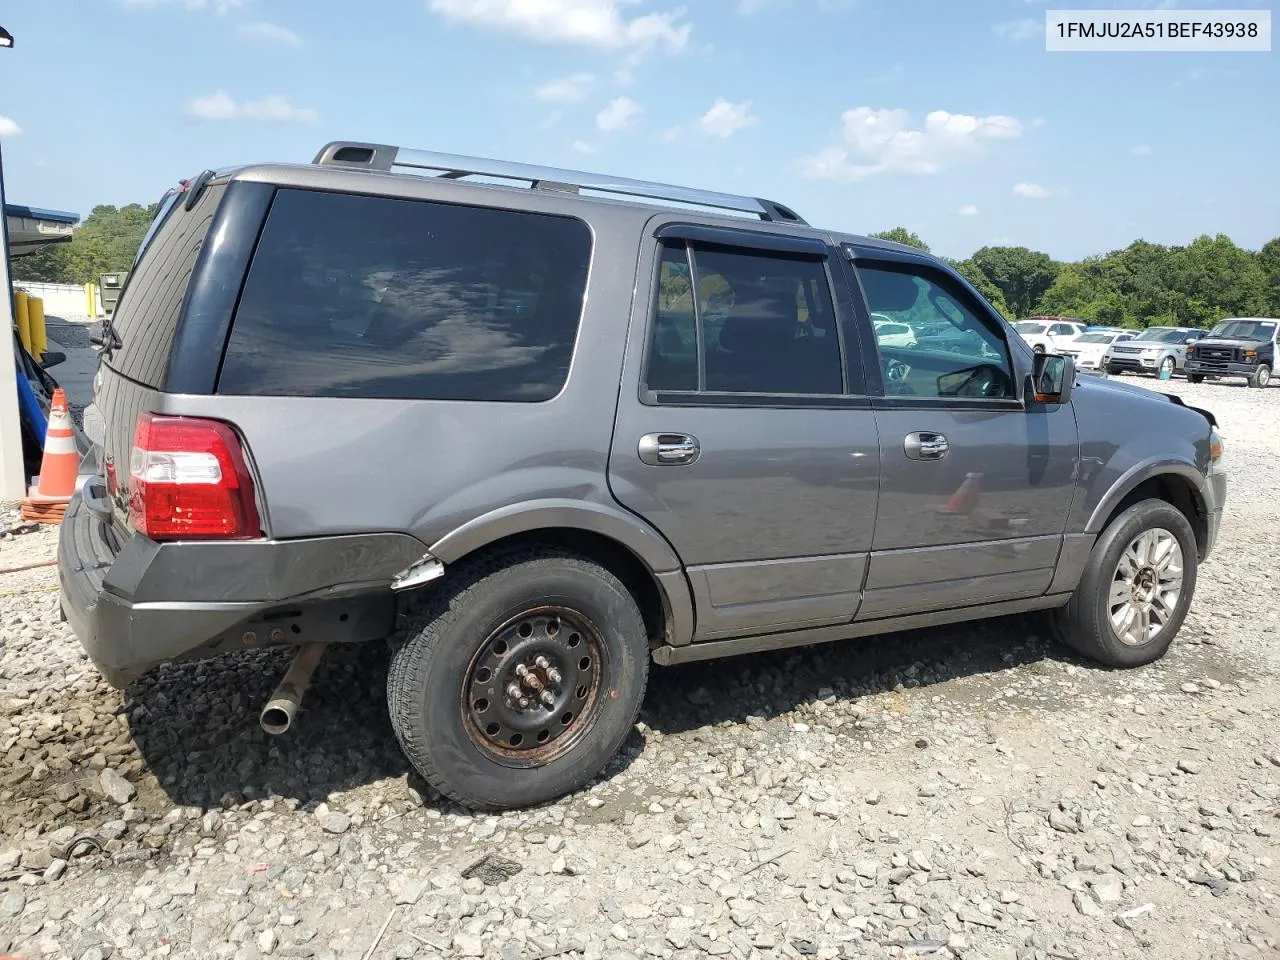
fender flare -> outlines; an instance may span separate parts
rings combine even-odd
[[[1100,534],[1104,525],[1115,509],[1126,497],[1142,483],[1159,476],[1174,475],[1187,481],[1191,487],[1200,508],[1204,509],[1209,500],[1206,494],[1207,480],[1194,465],[1182,460],[1158,459],[1139,462],[1123,474],[1094,508],[1085,527],[1085,533]]]
[[[626,549],[637,558],[650,574],[661,596],[670,627],[668,642],[679,645],[689,642],[693,634],[694,608],[692,594],[681,560],[669,542],[653,527],[622,509],[595,502],[565,499],[545,499],[506,505],[476,517],[442,537],[429,547],[430,554],[447,565],[487,545],[514,535],[542,530],[566,529],[587,531],[604,537]]]

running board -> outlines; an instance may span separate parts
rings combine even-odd
[[[728,640],[696,642],[682,647],[661,646],[653,650],[652,657],[655,662],[665,666],[751,653],[824,643],[1028,612],[1062,606],[1071,598],[1070,592],[1051,595],[865,621],[859,621],[831,626],[745,637]]]

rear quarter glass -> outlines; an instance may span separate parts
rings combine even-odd
[[[188,286],[211,223],[225,191],[225,183],[206,186],[192,210],[187,211],[180,202],[169,209],[143,250],[140,258],[131,271],[110,322],[121,344],[103,358],[106,365],[118,373],[140,384],[159,389],[162,385]]]
[[[566,382],[583,308],[593,240],[588,226],[577,218],[439,202],[285,189],[277,193],[252,262],[228,343],[216,391],[223,395],[385,398],[536,402],[553,398]]]

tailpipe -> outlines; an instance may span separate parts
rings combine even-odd
[[[291,728],[294,716],[309,686],[314,672],[324,654],[325,643],[309,643],[301,646],[287,671],[271,697],[263,707],[260,717],[261,728],[267,733],[273,735],[284,734]]]

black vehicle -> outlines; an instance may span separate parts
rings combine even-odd
[[[1268,318],[1229,318],[1222,321],[1187,351],[1186,371],[1190,382],[1199,383],[1206,377],[1237,376],[1246,378],[1250,387],[1259,388],[1267,386],[1276,367],[1277,345],[1280,340],[1280,320]]]

